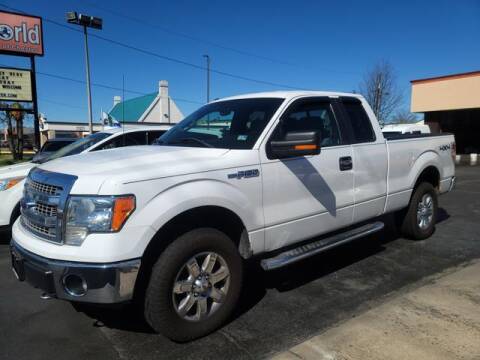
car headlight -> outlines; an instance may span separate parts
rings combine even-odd
[[[9,189],[13,187],[24,179],[26,177],[15,177],[13,178],[9,178],[0,180],[0,191],[4,191]]]
[[[98,233],[115,232],[120,230],[128,218],[135,209],[135,198],[132,194],[127,196],[71,196],[68,201],[65,228],[65,244],[80,246],[89,233]]]

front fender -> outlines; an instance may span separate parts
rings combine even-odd
[[[19,203],[23,195],[23,188],[26,180],[23,180],[10,189],[5,191],[0,192],[0,226],[6,226],[10,225],[11,218],[12,214],[16,207]]]
[[[263,216],[261,205],[260,196],[248,196],[230,183],[211,179],[195,179],[178,183],[165,189],[147,202],[143,208],[135,214],[133,222],[141,226],[151,226],[156,232],[165,224],[179,214],[197,207],[206,206],[217,206],[225,208],[233,212],[239,216],[248,231],[255,230],[263,226],[262,222]],[[249,200],[253,198],[255,202]]]

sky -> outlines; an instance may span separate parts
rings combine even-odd
[[[0,0],[0,9],[20,11],[43,17],[45,55],[36,59],[39,110],[52,120],[88,121],[85,79],[84,38],[80,28],[66,24],[65,12],[74,11],[103,18],[103,30],[89,30],[94,34],[127,46],[123,46],[94,37],[89,38],[92,83],[118,88],[92,87],[94,118],[99,118],[102,111],[110,111],[114,95],[121,95],[124,87],[126,99],[158,90],[158,80],[169,80],[170,94],[186,116],[206,101],[206,78],[204,53],[211,57],[213,72],[211,78],[211,99],[244,93],[277,90],[288,88],[345,91],[357,90],[366,71],[379,61],[385,60],[391,63],[397,73],[397,82],[404,95],[402,107],[409,110],[410,96],[410,80],[462,72],[480,70],[480,0],[390,1],[351,0],[337,1],[289,1],[277,0],[209,1],[81,0]],[[30,64],[27,58],[0,55],[0,65],[28,68]],[[80,83],[59,79],[51,75],[75,79]],[[60,27],[50,20],[66,25]]]

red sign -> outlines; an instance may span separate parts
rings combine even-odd
[[[42,20],[40,17],[7,12],[0,12],[0,53],[28,56],[38,55],[39,56],[43,56],[43,43]]]

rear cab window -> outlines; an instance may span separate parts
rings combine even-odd
[[[351,129],[351,141],[353,144],[374,142],[376,141],[376,136],[369,117],[364,108],[361,101],[355,98],[342,98],[341,101],[343,109],[345,114],[346,120]]]

